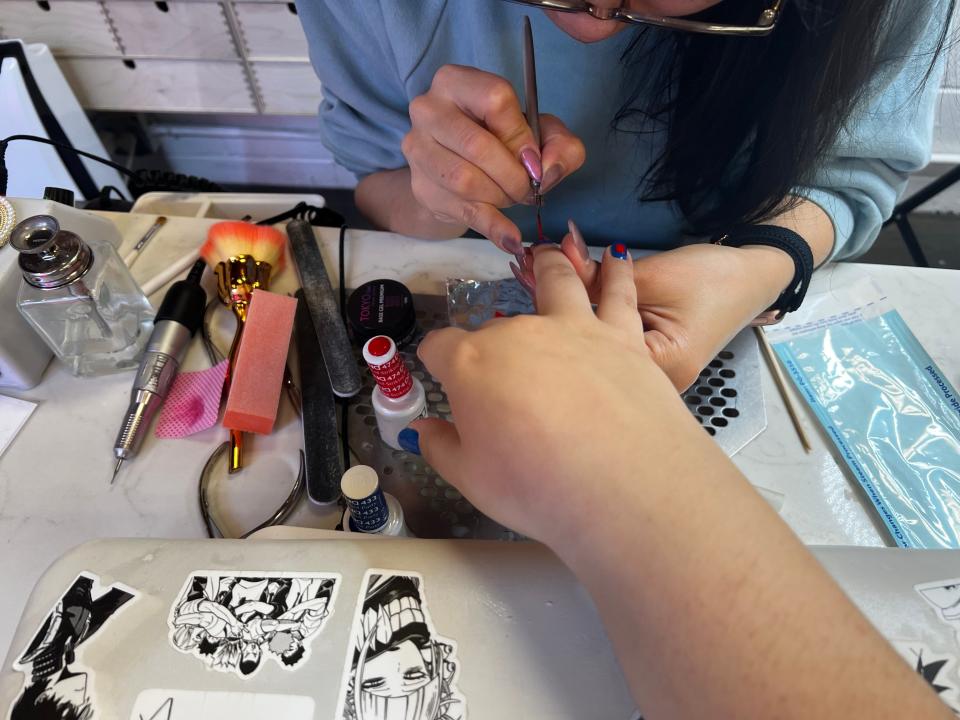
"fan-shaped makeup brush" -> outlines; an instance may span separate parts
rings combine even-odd
[[[237,326],[229,354],[230,364],[224,387],[224,398],[228,392],[252,294],[255,289],[269,290],[271,276],[282,268],[284,258],[285,236],[275,228],[237,221],[219,222],[210,227],[206,241],[199,253],[215,273],[218,280],[217,287],[220,300],[232,310],[237,320]],[[231,450],[228,461],[228,471],[233,474],[243,467],[243,433],[231,430]]]

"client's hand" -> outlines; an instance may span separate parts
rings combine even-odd
[[[655,364],[645,344],[631,261],[604,254],[598,312],[594,315],[584,286],[566,257],[556,246],[536,249],[534,267],[539,315],[495,320],[474,333],[450,328],[431,333],[420,346],[420,357],[447,392],[457,426],[435,419],[420,420],[411,426],[420,433],[420,446],[428,462],[483,512],[511,528],[552,545],[575,530],[574,522],[610,506],[610,495],[621,491],[617,484],[638,485],[637,468],[664,462],[709,441],[681,402],[666,375]]]
[[[638,310],[632,262],[606,254],[601,265],[597,317],[591,310],[585,285],[561,250],[548,246],[534,252],[538,316],[496,321],[474,333],[446,329],[430,335],[419,348],[426,365],[446,388],[457,426],[438,420],[416,421],[426,459],[485,514],[550,546],[587,588],[598,609],[638,706],[650,717],[671,719],[709,717],[764,718],[949,718],[951,714],[920,676],[899,659],[789,530],[696,423],[648,351]]]

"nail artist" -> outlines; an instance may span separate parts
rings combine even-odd
[[[600,297],[601,274],[586,253],[586,242],[666,251],[634,262],[635,281],[652,355],[678,387],[685,387],[735,333],[752,322],[769,322],[798,305],[813,268],[828,260],[853,258],[870,248],[910,174],[929,159],[935,100],[944,65],[942,52],[952,0],[527,0],[299,0],[298,9],[324,89],[320,118],[324,141],[339,163],[360,177],[355,201],[379,228],[435,240],[458,237],[470,227],[513,256],[537,237],[530,180],[541,183],[545,236],[559,240],[593,299]],[[532,19],[539,91],[541,141],[538,147],[523,112],[522,17]],[[527,286],[533,281],[529,267],[518,267]],[[566,226],[572,216],[583,233]],[[701,241],[726,237],[719,245]]]

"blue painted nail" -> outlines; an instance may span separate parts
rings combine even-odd
[[[627,260],[628,256],[627,250],[624,244],[618,243],[611,246],[610,250],[612,257],[623,260]]]
[[[410,454],[421,455],[419,444],[419,432],[411,428],[404,428],[398,435],[398,442],[402,449]]]

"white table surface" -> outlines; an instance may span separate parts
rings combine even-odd
[[[149,436],[139,456],[124,467],[115,486],[108,485],[113,465],[112,444],[130,393],[130,373],[78,380],[54,362],[36,389],[10,394],[40,403],[37,410],[0,461],[0,640],[0,650],[7,647],[29,590],[47,566],[70,548],[93,538],[125,537],[202,538],[206,535],[196,502],[197,476],[211,450],[226,437],[219,427],[184,440],[159,440]],[[781,515],[807,544],[875,546],[889,544],[879,522],[866,506],[861,491],[834,459],[832,448],[801,400],[804,423],[815,446],[812,454],[803,453],[767,367],[762,368],[768,428],[733,459],[753,484],[784,494]],[[349,287],[384,276],[401,280],[415,293],[440,294],[446,277],[496,279],[509,276],[506,256],[487,242],[472,240],[429,242],[383,233],[352,231],[348,233],[346,272]],[[812,292],[838,287],[870,274],[880,285],[953,384],[960,387],[960,334],[946,331],[960,315],[960,271],[845,264],[828,267],[817,273]],[[258,524],[286,495],[296,470],[301,428],[285,402],[274,435],[253,438],[245,471],[229,479],[219,471],[211,489],[221,523],[232,535]],[[150,243],[133,268],[136,279],[143,281],[203,241],[210,220],[171,217],[163,231]],[[305,499],[287,524],[314,527],[333,527],[339,517],[335,511],[311,506]],[[109,214],[125,237],[122,253],[153,223],[153,216]],[[318,236],[331,279],[336,286],[337,230],[319,230]],[[273,290],[286,293],[296,287],[296,275],[289,266],[275,278]],[[207,367],[200,342],[193,344],[184,366],[187,370]],[[158,305],[163,291],[150,298]]]

